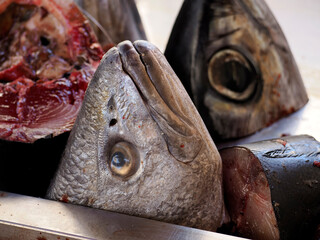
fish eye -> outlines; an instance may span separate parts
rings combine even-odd
[[[111,150],[110,158],[108,163],[111,170],[114,174],[123,178],[127,178],[131,176],[136,173],[139,167],[140,163],[139,154],[136,148],[131,144],[127,142],[120,142],[115,144]]]
[[[250,98],[256,91],[258,82],[259,76],[255,68],[248,59],[244,55],[239,52],[235,50],[229,49],[224,49],[215,53],[211,58],[208,65],[208,76],[211,87],[217,92],[221,95],[235,101],[244,101]]]

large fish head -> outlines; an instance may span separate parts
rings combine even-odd
[[[184,225],[206,229],[215,230],[221,223],[224,212],[221,177],[221,160],[216,148],[191,100],[163,55],[156,47],[145,41],[130,42],[126,40],[108,51],[102,60],[87,90],[83,105],[72,131],[63,157],[57,173],[48,192],[48,198],[144,217]]]
[[[287,42],[281,29],[268,7],[263,0],[212,0],[192,1],[186,0],[176,22],[166,50],[166,57],[192,96],[194,101],[210,132],[216,137],[225,139],[244,136],[252,133],[301,108],[308,100],[307,96],[301,77]]]
[[[97,0],[93,1],[83,0],[74,0],[82,11],[87,17],[99,40],[104,49],[109,49],[114,43],[118,43],[127,39],[132,41],[140,39],[146,39],[146,35],[144,29],[136,4],[134,0]]]

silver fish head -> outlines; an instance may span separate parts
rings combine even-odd
[[[215,137],[225,139],[245,136],[271,124],[281,118],[301,108],[308,100],[302,80],[289,46],[281,29],[265,2],[261,0],[203,0],[197,1],[185,0],[172,32],[166,51],[166,57],[192,97],[209,130]]]
[[[220,226],[224,213],[224,206],[222,192],[222,172],[220,156],[198,113],[177,77],[161,52],[153,45],[145,41],[137,41],[133,44],[126,40],[107,52],[101,62],[87,90],[83,104],[72,131],[63,157],[56,175],[48,192],[48,198],[154,219],[198,228],[214,230]]]

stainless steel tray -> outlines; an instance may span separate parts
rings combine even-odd
[[[4,192],[0,192],[0,240],[20,240],[33,239],[35,240],[80,239],[154,239],[191,240],[196,239],[205,240],[209,239],[216,240],[235,240],[240,238],[225,235],[161,222],[106,211],[54,201],[15,194]]]

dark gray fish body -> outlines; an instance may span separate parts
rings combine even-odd
[[[197,1],[185,0],[175,24],[166,49],[165,55],[192,98],[212,136],[224,139],[239,137],[251,134],[258,130],[299,109],[306,104],[308,98],[299,72],[287,42],[281,29],[268,7],[263,0],[203,0]]]
[[[110,44],[116,44],[122,41],[127,40],[133,41],[138,40],[146,40],[146,35],[134,0],[74,0],[80,8],[88,18],[102,46],[110,46]]]
[[[109,50],[102,60],[87,90],[84,102],[72,131],[63,157],[57,173],[48,192],[48,198],[154,219],[204,229],[215,230],[220,226],[224,216],[224,206],[222,192],[222,169],[220,156],[198,113],[177,77],[159,50],[148,42],[138,41],[133,44],[127,41]]]
[[[293,239],[311,239],[315,232],[320,218],[320,143],[310,136],[302,135],[247,144],[224,149],[220,151],[223,163],[224,187],[226,199],[226,205],[236,229],[241,236],[257,239]]]

